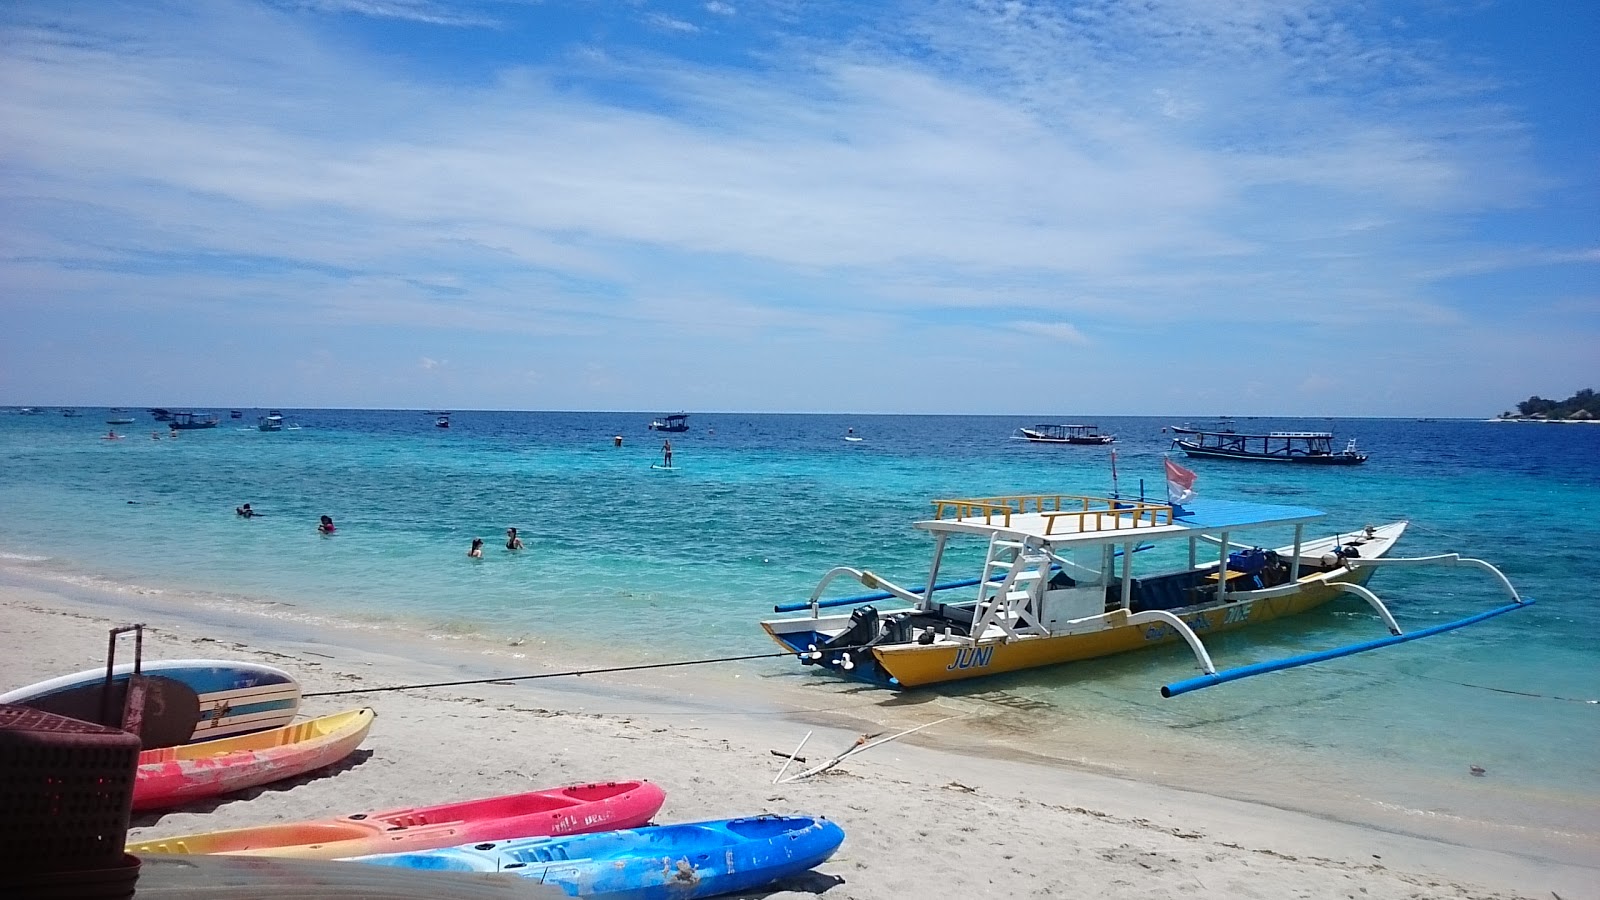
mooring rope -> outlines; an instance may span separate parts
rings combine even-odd
[[[1566,702],[1575,702],[1593,705],[1600,705],[1600,699],[1573,698],[1560,696],[1521,691],[1485,685],[1462,682],[1430,675],[1423,674],[1416,676],[1465,687],[1512,695],[1542,699],[1548,699]]]
[[[800,650],[768,653],[619,666],[453,681],[360,688],[304,693],[301,697],[306,698],[464,686],[585,675],[669,668],[740,661],[800,656]],[[829,649],[847,651],[866,649],[863,645]]]

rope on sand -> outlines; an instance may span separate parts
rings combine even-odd
[[[778,652],[619,666],[453,681],[338,690],[304,693],[304,698],[401,691],[488,684],[572,676],[658,669],[741,661],[790,657],[796,656],[795,651]],[[865,649],[862,647],[838,648],[848,650]]]

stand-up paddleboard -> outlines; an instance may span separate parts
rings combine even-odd
[[[848,442],[859,442],[863,441],[863,438],[856,436],[847,436],[843,439]]]
[[[677,467],[658,464],[652,464],[650,469],[659,471],[674,472],[678,471]]]
[[[154,661],[142,664],[141,673],[185,685],[197,698],[194,707],[182,702],[146,704],[142,734],[153,736],[184,731],[180,723],[187,719],[192,725],[186,736],[172,744],[196,742],[287,725],[295,719],[301,699],[301,686],[291,674],[275,667],[240,661],[204,659]],[[108,708],[103,690],[107,670],[102,667],[64,676],[0,694],[0,703],[16,704],[98,723],[104,709],[121,710],[133,664],[123,664],[112,669],[114,692]],[[174,690],[162,693],[177,696],[182,692]],[[146,742],[146,750],[158,744]]]

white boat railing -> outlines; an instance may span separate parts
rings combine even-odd
[[[1522,599],[1507,577],[1498,568],[1481,559],[1463,557],[1456,553],[1451,553],[1425,557],[1393,558],[1380,557],[1371,559],[1357,558],[1346,559],[1345,563],[1352,568],[1385,565],[1397,566],[1412,565],[1438,565],[1450,567],[1464,565],[1485,570],[1495,577],[1514,602],[1521,603]]]

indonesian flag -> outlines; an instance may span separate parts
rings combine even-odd
[[[1195,494],[1193,488],[1196,478],[1196,473],[1176,463],[1169,458],[1164,460],[1168,486],[1168,498],[1170,503],[1180,505],[1194,498]]]

